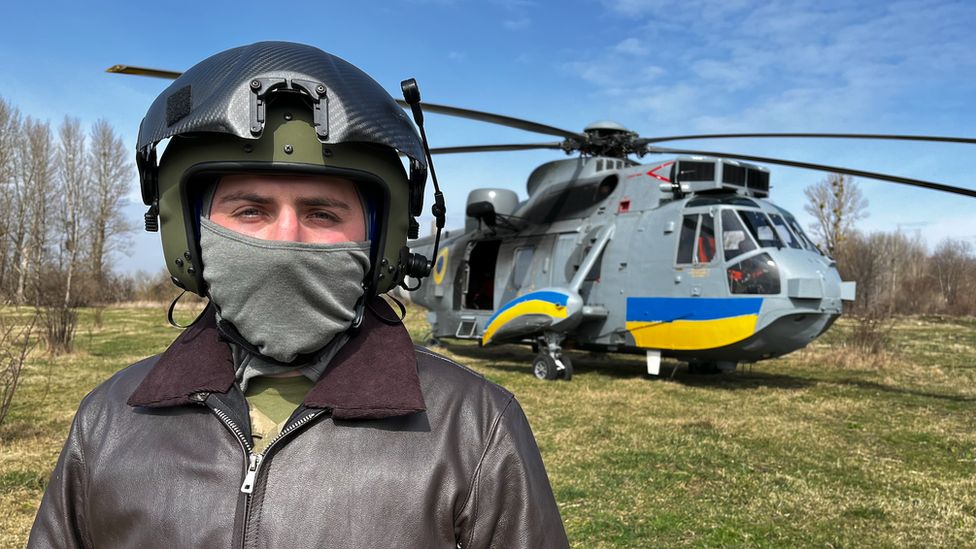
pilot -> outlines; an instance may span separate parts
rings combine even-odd
[[[412,270],[405,245],[411,213],[416,216],[426,174],[424,146],[404,113],[374,80],[347,62],[309,46],[269,41],[220,52],[189,69],[155,100],[142,123],[138,143],[138,162],[150,230],[159,222],[166,263],[179,286],[211,299],[203,314],[162,353],[121,370],[89,394],[80,406],[35,520],[28,547],[166,547],[568,547],[568,543],[541,458],[526,418],[513,395],[480,375],[412,343],[398,316],[381,297]],[[156,145],[170,139],[157,164]],[[408,157],[406,170],[397,153]]]

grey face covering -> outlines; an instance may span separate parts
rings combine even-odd
[[[230,322],[244,339],[263,355],[283,363],[290,363],[299,356],[320,350],[349,328],[355,318],[357,302],[364,293],[362,282],[369,267],[369,241],[325,244],[262,240],[244,235],[220,226],[205,218],[201,218],[201,249],[204,268],[203,277],[209,285],[211,298],[218,307],[220,319]]]

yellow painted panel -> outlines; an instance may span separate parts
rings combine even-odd
[[[447,270],[449,247],[444,247],[438,254],[438,256],[434,263],[433,276],[435,284],[439,285],[443,282],[444,276]]]
[[[753,314],[721,319],[697,321],[678,320],[670,322],[626,322],[626,328],[633,336],[637,345],[643,348],[681,350],[698,350],[716,348],[732,344],[750,337],[754,334],[758,316]]]
[[[482,336],[482,343],[487,344],[491,339],[495,332],[509,321],[519,316],[527,314],[540,314],[549,316],[553,318],[565,318],[567,315],[565,306],[541,300],[529,300],[515,305],[497,315],[493,320],[486,328]]]

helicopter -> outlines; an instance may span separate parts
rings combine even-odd
[[[431,236],[413,241],[410,250],[434,258],[431,282],[412,292],[411,300],[427,308],[433,344],[440,338],[475,339],[482,345],[529,342],[536,351],[531,370],[539,380],[571,379],[574,366],[564,347],[601,352],[646,353],[648,375],[660,375],[662,356],[687,361],[693,372],[733,372],[739,363],[771,359],[802,348],[829,329],[843,311],[843,302],[855,300],[856,281],[842,281],[835,262],[807,236],[793,214],[769,200],[771,172],[753,161],[843,173],[970,196],[976,191],[884,174],[770,158],[657,147],[653,143],[685,139],[748,137],[804,137],[976,142],[965,138],[856,134],[717,134],[645,138],[612,121],[595,122],[577,133],[506,116],[439,105],[425,105],[426,110],[564,137],[562,142],[434,148],[432,154],[556,148],[577,157],[548,162],[536,168],[526,180],[527,199],[521,201],[513,190],[498,188],[473,189],[467,197],[465,229],[447,232],[438,251]],[[679,156],[643,165],[630,157],[656,153]]]
[[[769,200],[771,171],[760,164],[774,164],[850,175],[976,197],[976,190],[875,172],[767,157],[660,147],[659,142],[710,138],[834,138],[976,143],[976,138],[875,134],[807,133],[749,133],[686,135],[645,138],[612,121],[596,122],[577,132],[508,116],[424,102],[423,110],[559,137],[562,141],[430,148],[431,155],[549,149],[575,156],[542,164],[527,177],[525,201],[509,188],[475,188],[467,196],[464,228],[410,241],[411,252],[430,258],[428,283],[403,281],[412,301],[428,309],[432,344],[444,338],[477,340],[481,346],[510,343],[530,344],[536,351],[531,370],[539,380],[572,379],[574,366],[565,349],[646,354],[647,374],[660,375],[662,357],[673,357],[702,372],[732,372],[741,363],[775,358],[802,348],[829,329],[856,294],[856,282],[841,280],[835,261],[816,246],[790,212]],[[180,72],[116,65],[107,71],[175,79]],[[652,154],[672,156],[645,165],[633,159]]]

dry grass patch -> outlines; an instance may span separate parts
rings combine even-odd
[[[892,344],[883,363],[854,358],[839,346],[852,326],[843,320],[806,350],[726,376],[695,376],[679,363],[665,361],[663,372],[678,367],[673,380],[646,377],[642,357],[572,353],[576,374],[572,382],[541,382],[530,376],[531,351],[526,347],[479,348],[469,342],[453,342],[435,350],[468,365],[516,393],[534,429],[573,547],[622,547],[967,546],[976,538],[976,319],[900,318],[891,333]],[[99,327],[90,311],[81,311],[75,354],[52,360],[40,351],[32,356],[10,420],[0,427],[0,508],[11,511],[0,515],[0,547],[22,547],[47,480],[78,402],[93,386],[127,364],[162,350],[179,332],[167,326],[164,306],[106,308]],[[429,335],[423,310],[411,306],[405,324],[416,342]],[[187,306],[181,323],[196,314]]]

